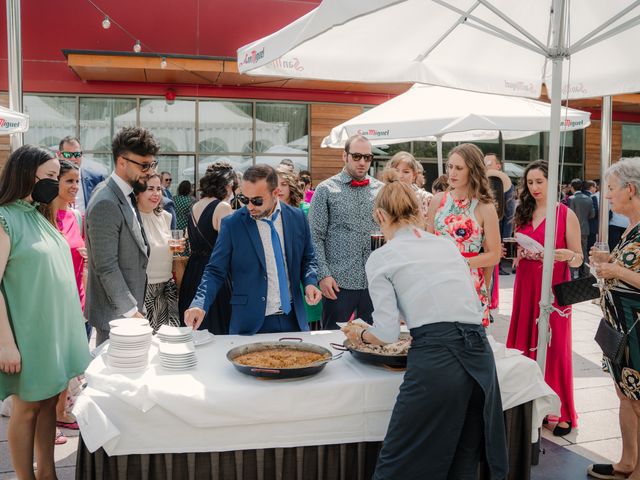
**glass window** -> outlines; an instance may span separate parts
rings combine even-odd
[[[248,102],[200,101],[199,106],[199,140],[198,151],[202,153],[236,153],[243,152],[246,145],[250,145],[253,137],[253,127],[252,104]]]
[[[541,135],[537,133],[527,137],[505,141],[505,157],[510,161],[519,161],[528,162],[539,159],[541,158],[540,151],[540,143]]]
[[[113,171],[114,167],[113,161],[111,153],[105,153],[84,153],[83,161],[83,165],[94,163],[94,164],[98,164],[105,168],[109,174]]]
[[[29,95],[24,95],[24,112],[30,116],[30,128],[25,134],[25,143],[46,146],[57,152],[60,140],[69,135],[76,136],[76,97],[64,97]]]
[[[115,133],[123,127],[135,126],[137,121],[136,114],[137,103],[135,99],[88,98],[80,98],[80,138],[83,149],[89,151],[110,151],[112,139]]]
[[[199,157],[198,168],[198,178],[204,175],[208,166],[217,162],[225,162],[230,164],[237,171],[242,173],[243,172],[252,165],[252,157],[245,157],[237,155],[218,155],[202,156]]]
[[[640,124],[622,124],[622,157],[631,157],[640,156]]]
[[[172,194],[176,194],[177,186],[184,180],[189,180],[192,184],[196,181],[194,173],[195,156],[191,155],[157,155],[158,166],[155,171],[159,174],[165,171],[171,174],[172,181],[170,191]]]
[[[256,159],[256,163],[269,163],[276,166],[283,158],[290,158],[298,168],[308,169],[308,152],[309,148],[308,133],[308,110],[307,105],[301,104],[271,103],[256,103],[256,110],[254,154],[261,154]],[[265,155],[273,155],[272,159],[267,159]],[[248,149],[242,150],[248,153]]]
[[[140,126],[147,128],[151,131],[160,144],[162,153],[195,151],[195,123],[196,119],[195,110],[195,100],[177,100],[172,104],[168,104],[165,99],[145,99],[140,101]]]

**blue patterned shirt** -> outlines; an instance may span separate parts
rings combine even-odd
[[[318,185],[312,198],[309,214],[310,227],[318,263],[318,279],[332,276],[340,288],[355,290],[368,288],[365,270],[365,264],[371,252],[370,234],[380,230],[373,218],[373,210],[374,200],[383,183],[369,176],[365,177],[370,181],[369,186],[353,187],[350,184],[352,177],[344,171],[322,182]]]

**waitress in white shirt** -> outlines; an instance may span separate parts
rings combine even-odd
[[[400,331],[399,317],[402,316],[410,329],[412,340],[406,371],[378,460],[374,480],[417,479],[475,479],[483,452],[493,480],[506,479],[508,467],[506,441],[502,407],[493,354],[482,326],[482,306],[477,296],[467,264],[453,243],[420,229],[421,215],[416,196],[411,187],[394,180],[383,187],[376,198],[374,214],[387,243],[372,253],[365,266],[374,308],[372,328],[351,324],[342,329],[353,343],[369,343],[381,345],[397,341]]]
[[[171,214],[164,210],[161,203],[162,197],[162,189],[160,176],[155,174],[148,177],[146,190],[137,194],[137,205],[141,215],[142,223],[150,249],[150,253],[147,268],[147,279],[148,283],[145,295],[146,316],[155,332],[163,325],[180,326],[178,315],[177,296],[177,287],[173,277],[173,255],[168,244],[171,237]]]

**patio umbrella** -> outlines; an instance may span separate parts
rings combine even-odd
[[[440,85],[476,91],[538,98],[545,82],[551,97],[548,198],[557,197],[561,98],[584,98],[640,91],[640,64],[624,54],[640,42],[640,0],[585,0],[570,2],[566,0],[397,0],[325,0],[316,9],[279,31],[238,50],[239,71],[265,75],[363,82],[412,82]],[[538,360],[543,372],[548,338],[548,317],[552,307],[551,285],[556,218],[554,202],[548,202],[538,343]]]
[[[501,132],[504,140],[522,138],[537,132],[550,130],[550,104],[525,98],[472,92],[416,83],[410,90],[333,128],[329,136],[323,139],[321,147],[342,147],[348,138],[355,134],[362,134],[375,145],[415,141],[436,141],[438,145],[438,170],[440,176],[443,172],[442,141],[480,141],[497,138]],[[563,132],[586,128],[590,124],[590,113],[563,107],[561,128]]]
[[[23,133],[27,131],[29,127],[29,116],[18,112],[16,112],[4,107],[0,107],[0,134],[8,134]]]

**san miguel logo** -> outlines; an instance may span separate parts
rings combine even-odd
[[[253,50],[249,52],[246,52],[244,57],[241,63],[242,65],[249,64],[255,64],[259,62],[264,56],[264,47],[259,51]]]
[[[303,71],[304,69],[300,61],[297,57],[293,57],[295,58],[289,59],[280,58],[275,60],[269,64],[269,68],[285,70],[290,70]]]
[[[534,85],[531,83],[527,83],[520,81],[510,81],[504,80],[504,86],[509,89],[513,91],[527,92],[534,93]]]
[[[0,129],[20,128],[20,123],[18,122],[13,122],[9,121],[4,118],[0,118]]]
[[[389,136],[390,132],[389,129],[385,130],[369,129],[358,129],[355,134],[371,137],[376,137]]]

